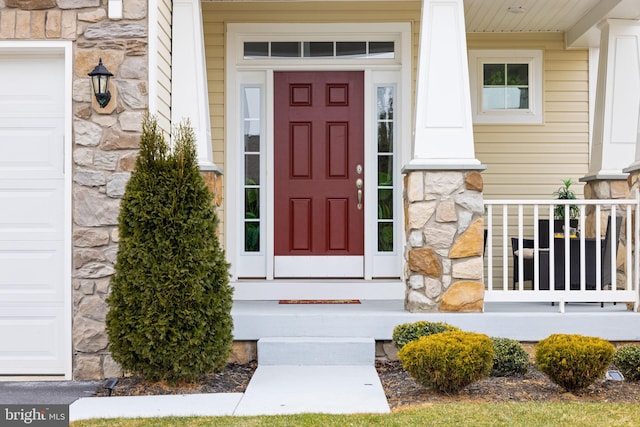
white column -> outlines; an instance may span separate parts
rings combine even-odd
[[[629,159],[635,158],[637,141],[640,99],[640,21],[609,19],[600,24],[601,36],[594,120],[593,141],[588,176],[580,180],[585,181],[600,179],[624,178],[623,168],[629,165]]]
[[[636,142],[635,149],[635,159],[634,163],[627,168],[622,171],[625,172],[631,172],[635,171],[640,170],[640,103],[638,109],[638,122]]]
[[[184,118],[189,118],[197,139],[197,154],[201,169],[215,168],[212,155],[208,92],[202,18],[199,0],[174,0],[173,5],[172,46],[172,125],[176,125]]]
[[[463,0],[423,0],[417,83],[416,109],[413,156],[409,166],[441,166],[445,168],[465,168],[481,165],[475,157],[471,108],[466,39],[463,4]]]

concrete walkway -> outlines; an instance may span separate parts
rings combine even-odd
[[[0,404],[18,404],[22,405],[35,404],[41,405],[52,404],[65,404],[69,405],[80,398],[89,397],[94,395],[103,383],[102,381],[19,381],[0,381]]]
[[[0,382],[0,403],[35,404],[70,403],[68,418],[72,421],[95,418],[125,418],[177,416],[249,416],[312,413],[346,414],[357,413],[389,413],[390,409],[375,366],[375,342],[374,338],[352,337],[314,337],[294,336],[272,337],[258,339],[257,346],[259,363],[244,393],[221,393],[177,395],[92,397],[103,382]],[[52,402],[52,396],[61,396],[65,386],[70,392],[63,401]]]
[[[81,398],[70,405],[70,421],[94,418],[128,418],[143,417],[188,416],[272,415],[306,413],[327,413],[338,414],[361,413],[386,413],[391,412],[380,381],[374,366],[259,366],[244,393],[226,393],[125,397],[99,397]]]

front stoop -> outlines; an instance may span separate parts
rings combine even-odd
[[[349,337],[266,337],[258,340],[258,363],[265,366],[278,365],[311,365],[315,366],[338,365],[356,365],[373,366],[375,361],[375,340],[371,338]]]

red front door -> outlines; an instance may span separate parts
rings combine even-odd
[[[362,72],[275,72],[274,77],[274,153],[275,237],[276,275],[290,276],[361,276],[364,247],[364,133],[364,80]],[[286,273],[298,270],[296,264],[303,260],[303,256],[308,274]],[[353,264],[341,273],[345,263]],[[334,274],[327,274],[329,270],[334,270]]]

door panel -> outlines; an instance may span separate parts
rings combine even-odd
[[[327,157],[328,163],[327,168],[329,171],[329,177],[336,178],[348,179],[347,161],[349,156],[347,135],[349,127],[347,123],[330,123],[327,125],[329,134],[328,143],[328,148],[329,152]]]
[[[312,223],[311,206],[311,199],[307,198],[308,199],[290,199],[291,222],[290,227],[291,227],[292,243],[291,248],[294,250],[303,251],[307,251],[311,250]]]
[[[329,250],[348,250],[348,242],[349,236],[348,231],[349,209],[349,198],[336,199],[338,198],[327,199],[327,206],[329,234]]]
[[[275,256],[290,256],[354,257],[352,262],[361,263],[364,252],[364,218],[362,206],[358,206],[357,178],[364,180],[363,172],[357,173],[357,165],[364,167],[364,101],[362,72],[275,72],[274,77],[274,131],[275,221]]]
[[[297,178],[312,179],[311,170],[311,145],[312,147],[311,135],[312,123],[291,123],[291,146],[290,150],[291,154],[291,178]]]
[[[4,75],[0,82],[0,344],[0,374],[62,374],[65,370],[65,330],[72,326],[65,324],[65,269],[64,220],[65,216],[64,125],[64,57],[32,54],[4,54],[0,52],[0,67]]]

